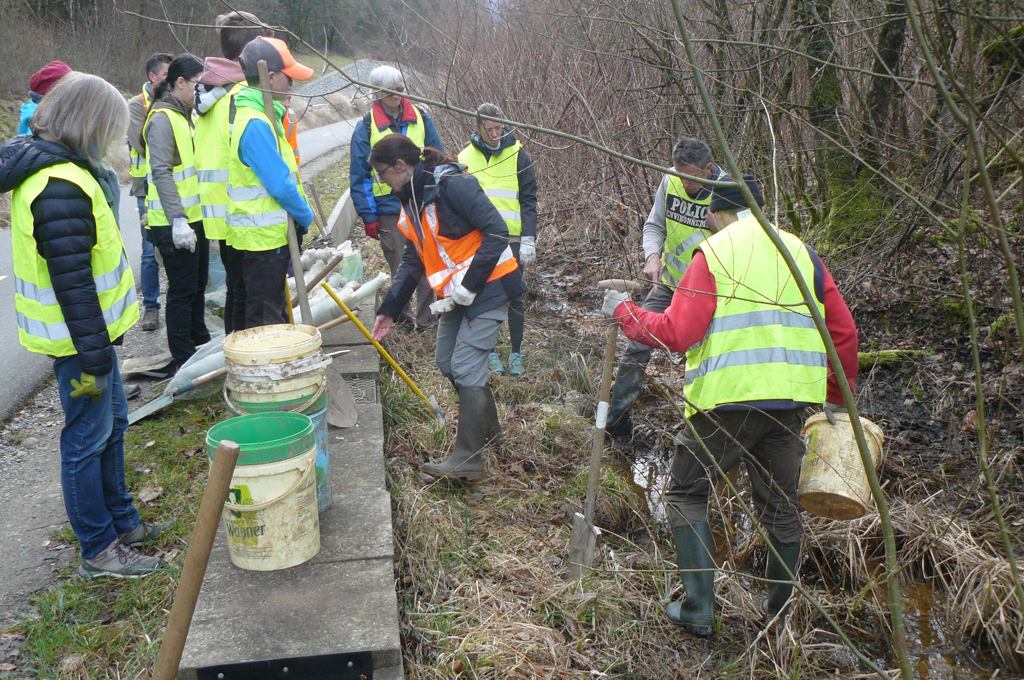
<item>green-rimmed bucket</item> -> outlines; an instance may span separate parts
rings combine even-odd
[[[232,562],[242,569],[264,571],[283,569],[303,563],[315,556],[320,548],[315,467],[316,451],[315,429],[310,418],[302,414],[273,412],[241,416],[219,423],[208,431],[207,440],[208,455],[212,457],[221,440],[235,441],[239,446],[240,452],[223,513],[223,520]]]

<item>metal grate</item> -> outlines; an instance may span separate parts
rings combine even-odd
[[[373,680],[373,666],[372,653],[367,651],[247,662],[195,668],[197,680]]]
[[[345,380],[351,391],[354,399],[357,403],[368,404],[373,404],[379,402],[377,386],[376,380],[372,378],[366,378],[350,377],[346,376]]]

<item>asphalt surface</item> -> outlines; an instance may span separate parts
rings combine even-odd
[[[9,229],[0,232],[0,358],[0,422],[5,421],[17,412],[19,406],[38,389],[42,382],[52,375],[52,358],[27,351],[19,344],[14,303],[14,281],[12,268],[11,233]],[[302,159],[305,164],[337,148],[349,145],[356,118],[300,133],[298,137]],[[120,224],[122,237],[137,282],[139,281],[141,258],[141,234],[136,199],[128,195],[129,188],[123,186],[120,207]]]

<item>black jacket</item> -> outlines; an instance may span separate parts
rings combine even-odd
[[[517,155],[517,172],[519,187],[519,197],[521,221],[521,237],[536,237],[537,231],[537,196],[536,177],[531,158],[527,153],[525,148],[521,148]],[[487,160],[494,154],[512,146],[518,141],[510,129],[506,127],[505,134],[502,138],[500,147],[495,150],[488,148],[481,139],[478,133],[473,133],[471,137],[471,144],[484,155]]]
[[[483,239],[462,282],[465,288],[477,294],[472,305],[465,309],[465,316],[471,319],[483,312],[493,309],[526,291],[519,268],[494,281],[487,281],[508,245],[509,234],[504,220],[484,193],[475,177],[465,173],[465,166],[455,163],[447,163],[436,168],[428,167],[421,161],[415,168],[412,181],[397,193],[407,214],[420,215],[424,207],[433,203],[436,207],[440,235],[457,241],[475,230],[483,232]],[[425,269],[413,244],[409,240],[391,287],[377,312],[396,319],[411,297]]]
[[[46,261],[51,282],[84,373],[100,376],[109,374],[113,368],[113,351],[92,274],[92,249],[96,243],[96,226],[91,199],[76,184],[52,178],[31,206],[34,222],[33,231],[39,253]],[[116,175],[108,169],[98,169],[61,145],[24,134],[11,139],[0,148],[0,192],[11,191],[41,169],[70,161],[92,174],[100,184],[116,217],[120,192]],[[120,344],[121,339],[117,338],[114,344]]]

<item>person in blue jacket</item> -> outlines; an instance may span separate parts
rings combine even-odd
[[[420,147],[431,147],[443,151],[442,143],[430,116],[422,109],[400,94],[389,94],[385,89],[401,93],[406,89],[402,73],[393,66],[381,65],[371,72],[368,81],[375,90],[373,107],[354,128],[351,143],[350,177],[351,195],[355,209],[363,221],[366,235],[378,240],[393,278],[401,263],[407,240],[397,226],[402,204],[388,186],[377,177],[368,160],[372,147],[381,139],[393,133],[404,134]],[[429,308],[436,298],[425,278],[421,278],[416,289],[418,302],[415,318],[407,305],[395,322],[409,327],[416,326],[422,330],[436,326],[437,320]]]
[[[18,134],[29,134],[31,130],[29,124],[31,118],[43,97],[66,75],[72,71],[68,65],[61,61],[53,61],[32,76],[29,81],[30,89],[30,101],[23,103],[21,107]]]

